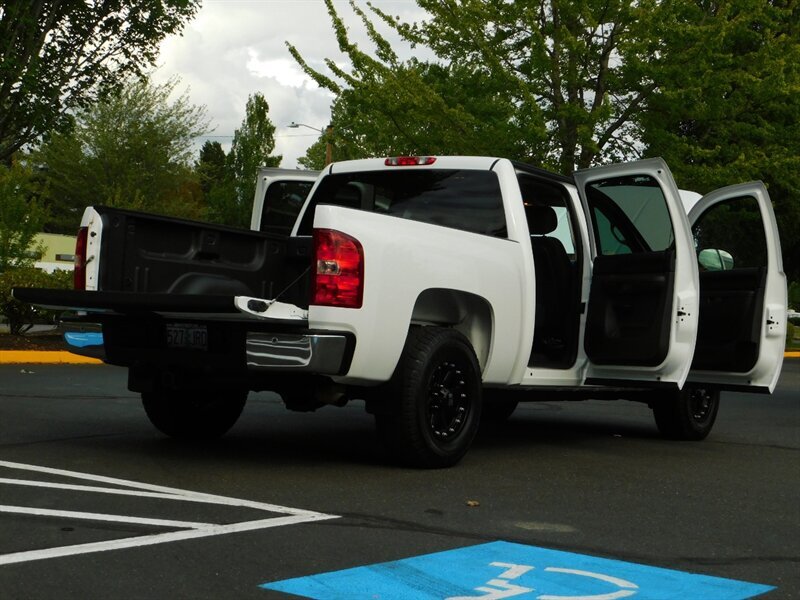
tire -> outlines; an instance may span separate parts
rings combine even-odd
[[[483,390],[482,412],[481,419],[483,423],[490,424],[500,424],[505,422],[509,419],[516,409],[519,403],[515,398],[512,398],[492,390]]]
[[[481,382],[480,369],[474,352],[468,340],[456,330],[432,327],[411,328],[399,365],[387,387],[390,395],[388,410],[375,414],[378,433],[391,456],[401,464],[422,468],[441,468],[453,466],[466,454],[478,430],[481,413]]]
[[[214,391],[210,392],[194,391],[165,391],[145,392],[141,394],[143,406],[150,421],[157,429],[166,435],[178,439],[199,441],[219,438],[236,423],[246,403],[247,391],[238,390],[231,392]]]
[[[291,392],[288,391],[279,393],[286,409],[295,412],[313,412],[325,405],[313,398],[313,392],[303,393]]]
[[[698,386],[688,386],[678,392],[672,392],[657,400],[652,406],[656,424],[662,436],[671,439],[689,441],[699,441],[705,439],[709,434],[715,422],[719,407],[720,391]]]

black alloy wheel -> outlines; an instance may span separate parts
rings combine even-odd
[[[436,367],[431,377],[429,385],[428,416],[432,435],[441,442],[445,442],[460,434],[466,423],[472,400],[468,395],[468,390],[464,375],[465,366],[452,362],[443,362]]]
[[[452,329],[435,327],[413,327],[409,333],[403,353],[393,376],[385,389],[389,397],[382,400],[387,403],[376,415],[376,423],[379,435],[391,456],[402,464],[424,468],[439,468],[453,466],[466,454],[478,430],[481,410],[481,372],[471,343],[460,333]]]
[[[687,384],[683,390],[664,394],[652,403],[652,407],[657,427],[663,436],[670,439],[690,441],[699,441],[705,439],[713,428],[719,408],[720,398],[719,390],[702,386]]]

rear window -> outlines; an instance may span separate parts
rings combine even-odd
[[[507,237],[507,231],[499,183],[495,173],[488,171],[464,170],[432,170],[413,167],[358,173],[335,174],[324,178],[315,192],[299,228],[299,235],[310,235],[312,231],[314,211],[319,204],[342,206],[498,237]]]

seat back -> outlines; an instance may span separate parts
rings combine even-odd
[[[556,213],[551,206],[534,205],[526,207],[536,278],[536,307],[533,350],[533,354],[542,354],[553,360],[559,360],[569,345],[568,333],[570,323],[574,316],[571,312],[573,294],[572,290],[573,266],[561,241],[547,235],[556,229],[558,222]]]

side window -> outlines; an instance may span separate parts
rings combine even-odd
[[[621,231],[601,209],[595,206],[593,210],[594,215],[597,241],[599,253],[605,255],[631,254],[632,251]]]
[[[311,181],[277,181],[268,186],[264,200],[260,228],[262,232],[276,233],[289,236],[296,219],[313,184]]]
[[[569,255],[573,258],[575,257],[575,240],[570,220],[570,216],[566,206],[554,206],[553,209],[556,214],[557,222],[558,223],[556,229],[547,235],[560,241]]]
[[[703,213],[693,225],[693,235],[700,271],[723,271],[735,269],[764,267],[767,263],[767,249],[763,223],[757,200],[749,195],[715,204]]]
[[[586,191],[592,214],[598,254],[609,255],[663,251],[672,247],[674,240],[673,230],[665,196],[658,182],[649,176],[625,176],[590,182],[587,186]]]
[[[552,238],[559,241],[564,248],[570,259],[574,261],[576,257],[576,247],[572,216],[568,208],[569,196],[563,186],[539,179],[518,171],[517,177],[525,206],[529,230],[532,236]]]

